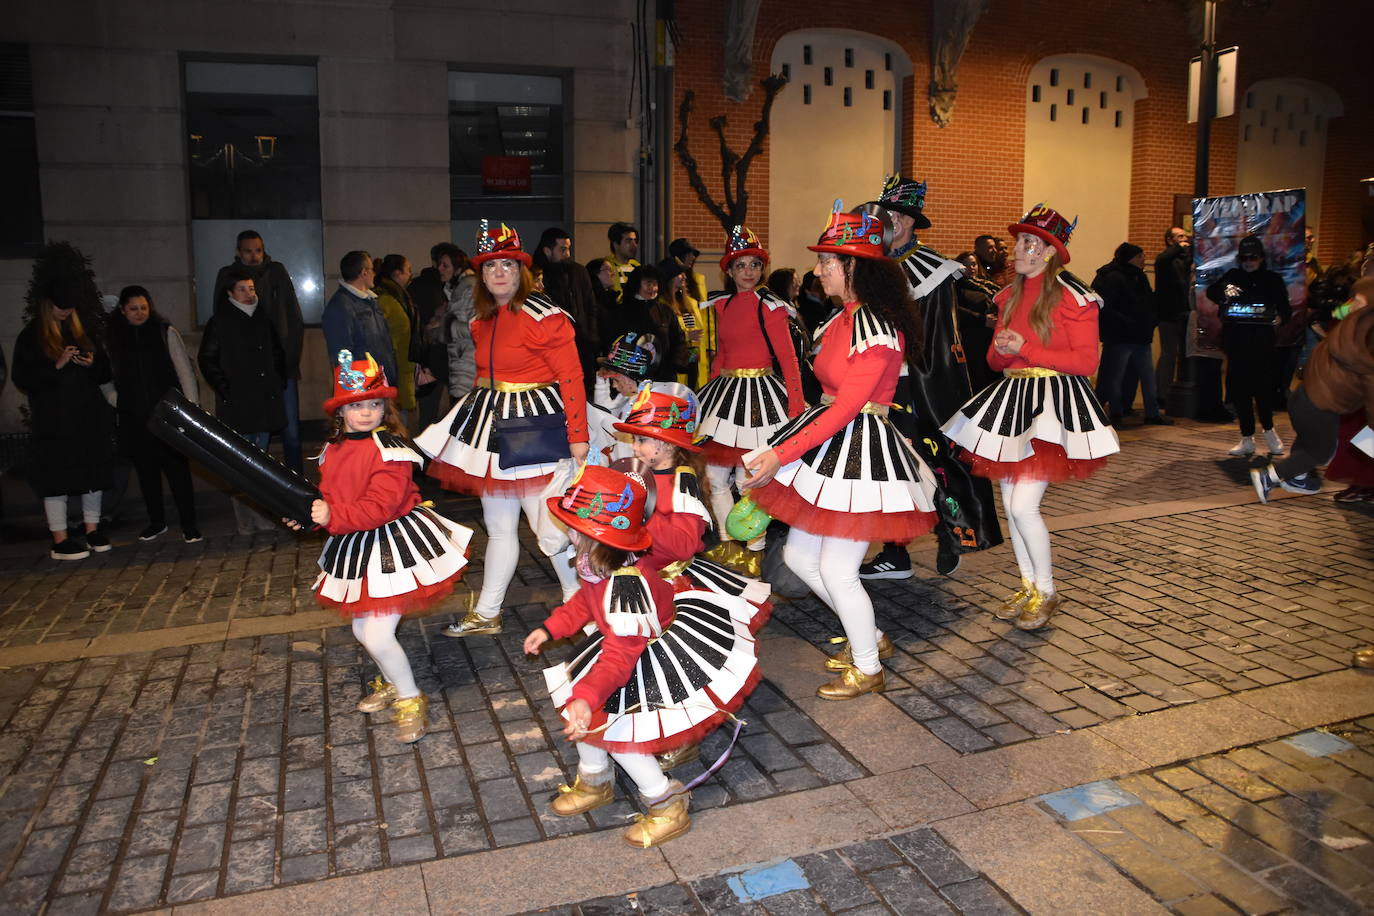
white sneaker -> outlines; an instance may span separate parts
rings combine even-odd
[[[1253,455],[1256,450],[1255,441],[1253,436],[1243,436],[1240,441],[1236,446],[1229,450],[1229,455],[1236,457],[1248,457]]]
[[[1285,455],[1286,453],[1284,445],[1277,432],[1271,428],[1263,431],[1263,438],[1270,455],[1276,457]]]

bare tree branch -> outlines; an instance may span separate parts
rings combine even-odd
[[[700,174],[698,163],[690,153],[688,145],[687,131],[690,114],[694,105],[694,92],[690,90],[685,93],[679,111],[680,135],[673,147],[688,174],[689,183],[701,201],[723,226],[728,224],[729,216],[713,199]]]

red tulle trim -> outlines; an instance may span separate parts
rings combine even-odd
[[[895,513],[877,512],[840,512],[818,508],[803,498],[791,488],[773,481],[761,488],[751,491],[755,502],[773,517],[801,530],[817,535],[865,542],[906,543],[933,530],[938,520],[937,513],[916,511]]]
[[[704,440],[701,444],[704,457],[707,464],[713,466],[735,468],[743,466],[743,457],[749,450],[721,445],[709,440]]]
[[[379,598],[366,597],[366,578],[361,588],[364,596],[357,601],[348,603],[336,601],[317,592],[316,599],[321,606],[335,610],[346,618],[395,614],[416,615],[432,609],[452,593],[454,586],[466,570],[466,566],[448,579],[431,585],[420,585],[415,589],[402,595]]]
[[[757,635],[766,625],[771,618],[774,608],[772,601],[765,601],[761,604],[755,606],[759,609],[748,625],[751,634]]]
[[[553,477],[552,473],[515,480],[504,480],[488,477],[480,477],[472,475],[456,467],[436,459],[431,461],[426,471],[427,475],[439,481],[443,488],[451,491],[478,496],[490,494],[519,496],[529,493],[542,491]]]
[[[738,710],[757,685],[762,676],[761,668],[756,665],[742,688],[730,703],[724,705],[708,689],[707,693],[721,710],[686,731],[670,736],[643,742],[616,742],[603,740],[599,735],[589,736],[585,742],[614,753],[639,753],[658,754],[699,742],[726,721],[730,714]],[[600,708],[593,711],[592,728],[597,728],[607,722],[607,714]]]
[[[1001,462],[988,460],[967,450],[961,456],[970,466],[971,474],[994,480],[1035,480],[1053,482],[1060,482],[1072,479],[1087,479],[1104,467],[1108,458],[1086,459],[1070,459],[1059,444],[1033,439],[1034,454],[1025,459],[1015,462]]]

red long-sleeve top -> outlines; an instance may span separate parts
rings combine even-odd
[[[607,623],[604,611],[604,595],[612,580],[608,578],[595,583],[584,582],[576,594],[566,603],[554,609],[542,626],[553,639],[562,639],[579,632],[589,622],[595,622],[598,629],[604,636],[600,655],[595,664],[571,690],[571,699],[584,699],[594,710],[603,705],[611,693],[625,684],[649,641],[647,637],[616,635]],[[642,569],[662,629],[666,629],[674,618],[673,587],[655,574]]]
[[[402,517],[422,501],[412,475],[412,463],[408,461],[384,461],[381,452],[369,433],[358,434],[348,433],[341,441],[329,444],[322,459],[320,491],[330,510],[330,522],[324,527],[333,536],[376,528]]]
[[[567,314],[558,309],[540,319],[524,308],[513,314],[506,308],[500,308],[492,319],[474,319],[471,323],[477,379],[490,379],[493,374],[498,382],[519,383],[557,382],[566,412],[569,443],[588,442],[585,394],[582,369],[575,343],[573,326]]]
[[[769,341],[781,367],[788,400],[788,415],[796,417],[805,407],[798,361],[791,339],[786,306],[773,307],[762,302],[754,290],[718,297],[711,302],[717,313],[717,350],[711,364],[710,377],[715,380],[724,370],[749,369],[773,369],[774,363],[769,348]],[[759,334],[759,309],[767,339]]]
[[[797,434],[775,447],[775,451],[783,466],[800,458],[813,448],[837,433],[856,417],[866,402],[890,404],[894,395],[903,360],[904,335],[897,333],[897,348],[883,344],[872,345],[860,352],[850,355],[854,318],[859,302],[846,302],[842,311],[826,327],[819,350],[813,361],[813,367],[825,393],[835,397],[833,405]]]
[[[676,470],[670,469],[653,472],[656,494],[655,510],[646,526],[652,538],[652,546],[636,565],[647,574],[656,574],[669,565],[693,557],[704,545],[703,538],[706,527],[706,520],[694,514],[673,511],[673,500],[676,483]]]
[[[1059,301],[1051,313],[1052,329],[1048,341],[1043,341],[1030,325],[1031,306],[1039,296],[1045,274],[1024,280],[1022,297],[1008,324],[1002,316],[1012,291],[1011,287],[1004,288],[994,298],[999,314],[996,330],[1008,328],[1022,334],[1024,342],[1018,354],[1005,356],[997,352],[995,346],[990,345],[987,355],[987,365],[994,371],[1034,367],[1049,369],[1069,375],[1090,376],[1097,370],[1099,359],[1098,307],[1094,302],[1081,307],[1069,291],[1061,286]]]

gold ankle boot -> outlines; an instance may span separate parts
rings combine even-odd
[[[993,613],[996,618],[1002,620],[1012,620],[1018,617],[1027,601],[1036,593],[1035,585],[1029,580],[1022,578],[1022,587],[1007,598],[1002,603]]]
[[[689,807],[690,793],[686,792],[681,782],[674,780],[670,783],[669,793],[661,801],[652,804],[645,798],[646,813],[637,815],[634,823],[624,831],[623,837],[629,845],[639,848],[649,848],[666,842],[687,832],[691,826]]]
[[[1046,595],[1036,589],[1034,593],[1024,604],[1019,615],[1014,622],[1015,627],[1024,631],[1032,631],[1045,627],[1062,602],[1062,598],[1057,592]]]
[[[829,700],[850,700],[865,694],[880,692],[885,689],[885,676],[882,670],[873,675],[864,674],[854,667],[847,667],[838,678],[821,686],[817,691],[817,696]]]
[[[1374,668],[1374,646],[1366,646],[1353,652],[1352,665],[1356,667],[1365,668]]]
[[[604,774],[606,782],[593,784],[585,781],[579,773],[571,786],[565,784],[558,787],[558,794],[551,803],[551,809],[554,814],[565,817],[580,814],[610,804],[614,797],[613,773],[608,770]]]
[[[443,635],[451,637],[463,637],[477,635],[499,635],[502,631],[502,621],[500,616],[489,618],[484,617],[471,610],[458,622],[450,625],[442,630]]]
[[[413,743],[421,739],[427,732],[427,714],[428,704],[427,697],[422,694],[415,697],[396,699],[393,704],[397,740],[403,743]]]
[[[358,711],[366,713],[373,713],[381,711],[391,704],[397,698],[397,689],[379,674],[369,682],[370,693],[362,698],[356,705]]]
[[[837,654],[828,658],[824,666],[827,671],[839,672],[853,666],[852,649],[846,644]],[[880,660],[888,660],[895,654],[895,647],[885,633],[878,641],[878,656]]]
[[[699,743],[694,742],[655,756],[661,768],[665,773],[679,766],[699,759],[700,753]]]

